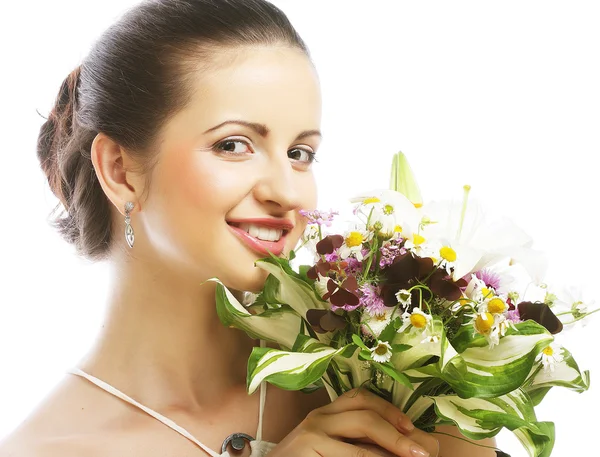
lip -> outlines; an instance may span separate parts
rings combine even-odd
[[[291,222],[286,220],[266,219],[239,219],[237,220],[228,220],[228,226],[237,237],[249,248],[263,257],[267,257],[271,255],[280,256],[284,250],[288,232],[295,226]],[[278,241],[267,241],[261,240],[252,236],[248,233],[240,228],[232,224],[240,224],[245,223],[265,226],[270,228],[281,229],[286,231]]]

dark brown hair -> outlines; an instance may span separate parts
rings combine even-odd
[[[266,0],[147,0],[129,10],[100,36],[83,62],[62,83],[54,106],[40,130],[37,147],[37,154],[51,189],[61,202],[55,209],[64,208],[61,214],[51,222],[67,241],[74,244],[79,254],[93,260],[105,259],[111,247],[112,226],[110,202],[101,188],[91,161],[91,145],[96,135],[101,131],[126,149],[139,164],[140,170],[149,176],[156,159],[155,149],[161,126],[173,115],[184,107],[192,94],[192,78],[194,72],[210,69],[219,54],[242,46],[265,45],[287,46],[300,49],[311,59],[307,47],[281,10]]]

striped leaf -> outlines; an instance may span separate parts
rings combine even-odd
[[[522,443],[530,457],[549,457],[554,444],[554,427],[552,423],[537,421],[531,400],[527,394],[518,388],[514,392],[495,398],[461,398],[456,395],[446,395],[431,397],[435,405],[436,412],[442,423],[451,423],[456,425],[464,436],[473,440],[478,440],[495,436],[504,427],[512,431]]]
[[[279,281],[279,288],[274,291],[274,296],[279,303],[286,304],[293,308],[296,313],[305,318],[306,312],[310,309],[329,309],[328,303],[320,299],[316,294],[312,285],[307,282],[303,277],[291,269],[286,259],[269,257],[257,261],[256,265],[268,272]]]
[[[586,391],[589,387],[590,380],[588,371],[581,372],[577,364],[569,351],[563,348],[563,360],[555,365],[553,370],[544,370],[541,362],[535,365],[529,378],[525,383],[524,389],[531,397],[535,405],[539,404],[551,387],[556,386],[565,387],[580,393]]]
[[[453,357],[447,357],[443,354],[438,365],[441,376],[453,389],[460,396],[464,398],[475,397],[496,397],[509,393],[522,386],[530,373],[539,352],[554,340],[545,328],[532,321],[527,321],[516,325],[517,330],[509,329],[498,345],[490,349],[484,337],[475,333],[470,325],[462,328],[452,341],[452,345],[447,345],[445,333],[442,337],[442,347],[444,352],[449,350],[453,352]]]
[[[334,356],[344,351],[346,347],[335,349],[305,335],[299,335],[293,346],[293,351],[285,351],[269,348],[254,347],[248,363],[247,382],[248,393],[252,394],[264,380],[285,390],[301,390],[318,381],[324,374]]]
[[[240,329],[247,333],[251,338],[260,339],[276,343],[285,348],[291,348],[296,340],[297,334],[302,333],[302,318],[292,309],[288,306],[282,306],[276,309],[270,309],[259,314],[251,314],[222,283],[219,279],[214,278],[210,280],[216,282],[216,303],[218,315],[223,325]]]

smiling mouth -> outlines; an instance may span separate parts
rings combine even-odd
[[[228,225],[245,232],[252,237],[260,241],[269,242],[278,242],[288,234],[290,230],[289,228],[268,227],[264,225],[244,222],[231,222],[227,221]]]

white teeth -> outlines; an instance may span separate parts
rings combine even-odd
[[[241,223],[239,228],[247,232],[253,237],[266,241],[278,241],[282,237],[283,233],[283,229],[276,229],[264,227],[246,223]]]

